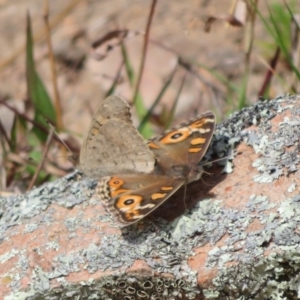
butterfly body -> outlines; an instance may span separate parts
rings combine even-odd
[[[159,206],[180,188],[184,184],[199,179],[203,171],[197,164],[204,156],[210,143],[215,128],[215,115],[211,112],[206,113],[163,133],[147,142],[142,138],[132,123],[130,113],[129,106],[125,100],[116,96],[110,96],[102,102],[95,115],[88,134],[81,151],[80,160],[81,169],[87,176],[99,179],[96,194],[117,217],[121,224],[128,225],[141,219]]]

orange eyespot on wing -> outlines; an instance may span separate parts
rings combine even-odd
[[[137,195],[127,194],[129,195],[123,195],[116,199],[115,207],[119,210],[123,221],[130,222],[130,223],[142,218],[145,216],[144,211],[145,210],[151,210],[155,207],[155,203],[146,203],[145,199],[140,195],[135,194]],[[145,202],[143,206],[142,204],[143,200]]]
[[[110,192],[110,196],[112,197],[114,197],[119,196],[117,195],[127,192],[131,192],[129,191],[131,190],[122,188],[125,182],[121,179],[116,176],[114,176],[107,182]]]
[[[120,179],[115,176],[113,176],[108,182],[109,187],[113,189],[117,189],[121,187],[124,183],[124,180]]]
[[[132,195],[128,194],[130,195],[124,195],[119,197],[115,205],[116,207],[122,211],[129,211],[138,207],[141,203],[143,199],[143,197],[139,195]]]
[[[184,127],[177,130],[175,130],[169,133],[160,139],[160,142],[163,144],[172,144],[181,142],[185,140],[190,136],[190,132],[188,128],[186,127]]]
[[[139,210],[131,210],[127,212],[124,215],[125,219],[130,222],[133,222],[145,216],[141,214]]]

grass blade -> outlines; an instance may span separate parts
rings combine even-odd
[[[138,128],[139,132],[143,132],[144,128],[149,120],[154,110],[161,100],[167,89],[171,83],[177,68],[176,69],[176,66],[171,75],[162,88],[153,104],[152,105],[142,120]],[[145,137],[148,138],[150,137]]]
[[[34,59],[33,42],[30,17],[28,13],[27,20],[26,47],[26,70],[27,90],[29,99],[31,100],[34,107],[35,111],[34,121],[46,127],[47,127],[46,119],[50,120],[54,123],[56,122],[56,118],[55,111],[50,98],[45,87],[36,70]],[[34,126],[32,130],[37,136],[40,141],[45,142],[47,138],[46,134],[38,128]]]
[[[123,42],[121,46],[121,47],[125,68],[129,82],[131,87],[133,87],[135,80],[134,69],[133,71],[132,65],[128,56],[126,47],[125,46]],[[139,120],[143,120],[143,119],[146,115],[148,112],[144,104],[143,99],[139,91],[136,95],[136,98],[134,103]],[[151,128],[150,124],[145,124],[141,130],[140,131],[144,138],[148,138],[152,136],[153,134],[152,128]]]

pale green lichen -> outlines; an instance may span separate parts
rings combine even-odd
[[[214,285],[214,289],[207,289],[203,291],[204,294],[207,299],[215,300],[232,299],[245,299],[258,300],[273,299],[288,300],[299,299],[300,295],[300,255],[298,251],[287,251],[284,253],[274,253],[266,257],[261,256],[257,261],[249,264],[241,264],[221,270],[218,275],[213,281]]]

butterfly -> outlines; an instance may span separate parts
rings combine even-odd
[[[130,106],[123,98],[116,96],[110,96],[101,102],[92,120],[87,136],[82,145],[80,155],[80,170],[87,176],[98,180],[95,194],[105,203],[108,209],[116,215],[119,222],[124,226],[129,225],[143,218],[157,208],[181,187],[185,184],[200,178],[203,171],[202,167],[197,165],[205,154],[213,136],[215,125],[215,115],[211,112],[204,113],[147,141],[143,138],[134,126],[131,119]]]

